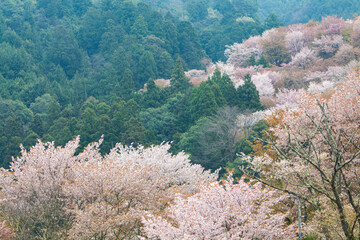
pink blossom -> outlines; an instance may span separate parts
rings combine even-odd
[[[338,18],[334,16],[328,16],[322,18],[322,25],[323,25],[325,29],[325,33],[332,35],[340,34],[341,30],[346,26],[346,23],[344,19],[342,18]]]
[[[249,60],[251,56],[254,56],[256,60],[260,58],[262,54],[262,52],[260,48],[254,47],[248,47],[244,44],[242,44],[236,43],[232,45],[227,47],[226,51],[225,49],[225,54],[228,58],[227,63],[233,64],[233,65],[241,67],[247,67],[249,64]]]
[[[301,31],[291,31],[286,34],[285,40],[286,48],[288,48],[291,54],[295,54],[299,52],[303,48],[305,44],[304,35]]]
[[[277,192],[268,190],[258,183],[245,183],[243,179],[237,184],[233,184],[233,180],[230,176],[227,181],[223,181],[223,186],[218,182],[213,182],[201,185],[198,193],[185,199],[178,196],[167,209],[167,217],[150,215],[143,219],[144,230],[150,239],[162,239],[166,240],[177,239],[262,239],[293,239],[295,236],[293,227],[286,227],[284,221],[285,215],[280,213],[274,213],[273,207],[279,203],[284,198],[279,196]]]
[[[258,91],[260,96],[272,96],[275,92],[275,90],[272,84],[272,81],[269,76],[269,72],[264,72],[266,73],[259,73],[257,74],[252,76],[252,81],[255,85]]]
[[[317,50],[321,56],[325,57],[325,58],[333,56],[337,51],[343,43],[342,36],[338,35],[333,36],[323,35],[322,34],[321,38],[315,39],[313,42],[313,43],[317,48]]]
[[[314,62],[318,60],[317,55],[315,51],[307,47],[305,47],[301,49],[301,51],[294,56],[292,57],[292,61],[288,64],[291,66],[293,66],[304,69],[310,67]]]

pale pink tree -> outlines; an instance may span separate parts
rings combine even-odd
[[[167,152],[170,146],[166,144],[146,149],[140,146],[136,148],[123,146],[119,144],[108,154],[104,156],[100,154],[99,149],[102,139],[98,142],[90,144],[80,154],[75,154],[79,143],[79,137],[63,147],[55,147],[54,143],[38,143],[28,151],[23,148],[21,157],[13,160],[9,170],[1,169],[0,183],[2,198],[0,205],[12,226],[15,226],[16,234],[23,239],[98,239],[130,239],[137,235],[141,226],[141,216],[146,212],[159,213],[170,200],[174,198],[175,193],[186,195],[197,192],[197,185],[217,179],[218,175],[205,170],[199,165],[192,165],[184,152],[174,156]]]
[[[323,28],[322,24],[321,24],[317,22],[310,21],[306,26],[306,28],[302,31],[304,34],[304,36],[303,36],[306,43],[310,43],[311,42],[317,37],[321,34],[323,34]]]
[[[262,39],[262,37],[258,35],[256,36],[252,36],[242,43],[247,47],[254,48],[260,48],[260,43]]]
[[[216,63],[216,68],[218,68],[221,72],[222,74],[226,73],[228,75],[232,75],[234,73],[235,67],[235,66],[231,64],[227,64],[223,62],[220,61]]]
[[[325,30],[325,33],[328,34],[332,35],[336,35],[340,34],[342,29],[346,26],[346,23],[344,19],[342,18],[338,18],[335,16],[328,16],[322,18],[322,22],[321,22]]]
[[[68,209],[76,217],[72,226],[68,233],[68,239],[90,239],[94,238],[113,239],[133,239],[140,233],[141,219],[145,212],[158,213],[174,198],[175,194],[184,195],[195,193],[198,189],[198,185],[217,179],[218,175],[204,170],[201,166],[191,164],[188,156],[183,153],[174,156],[168,152],[171,145],[167,144],[146,148],[140,146],[136,148],[119,144],[111,150],[109,154],[103,157],[99,153],[97,144],[88,147],[71,166],[74,176],[63,188],[68,200],[72,203]]]
[[[120,163],[132,163],[139,166],[154,168],[153,176],[155,173],[160,178],[167,178],[168,184],[182,186],[182,190],[187,192],[185,194],[197,192],[197,186],[200,184],[216,180],[218,177],[218,170],[212,173],[208,170],[206,170],[200,165],[191,163],[188,155],[183,152],[181,152],[176,155],[172,155],[169,151],[171,146],[168,142],[163,144],[146,148],[140,146],[135,148],[131,146],[124,146],[118,143],[105,158]]]
[[[305,46],[304,33],[300,31],[291,31],[286,34],[285,41],[286,48],[289,49],[290,53],[293,55],[294,55],[299,52]]]
[[[323,72],[320,71],[312,72],[307,73],[305,79],[307,81],[318,81],[316,82],[323,81],[338,82],[344,79],[348,74],[350,72],[356,69],[358,69],[358,65],[357,61],[351,61],[350,63],[345,66],[332,66],[328,67],[327,71]]]
[[[343,40],[341,35],[336,35],[332,36],[328,35],[322,35],[321,38],[318,38],[313,41],[314,46],[315,45],[318,52],[321,57],[326,58],[332,57],[338,50],[341,46],[343,44]]]
[[[290,89],[283,89],[278,91],[276,95],[276,107],[281,107],[296,108],[298,105],[300,101],[300,97],[302,93],[303,95],[304,90],[302,89],[298,90]]]
[[[195,240],[206,239],[277,239],[291,239],[295,238],[295,232],[293,226],[287,227],[284,220],[286,215],[276,208],[284,198],[284,196],[280,196],[278,192],[264,188],[261,184],[251,182],[245,183],[243,178],[235,185],[231,176],[226,180],[219,182],[213,182],[201,185],[198,193],[185,199],[181,197],[177,197],[174,202],[166,210],[168,216],[158,216],[150,214],[143,219],[145,233],[149,239],[161,239],[165,240],[178,239],[191,239]]]
[[[246,74],[254,75],[257,73],[262,71],[264,67],[260,66],[249,66],[251,67],[243,68],[236,68],[234,69],[234,73],[230,76],[233,83],[236,89],[237,88],[245,83],[244,82],[243,80]]]
[[[227,48],[225,51],[225,55],[228,59],[227,58],[227,63],[230,64],[240,67],[245,67],[249,66],[249,59],[253,56],[254,56],[256,60],[260,58],[262,54],[262,52],[260,48],[254,47],[249,47],[244,44],[234,43],[236,44],[230,45],[232,46],[227,46]]]
[[[64,191],[69,202],[68,211],[73,214],[75,218],[71,228],[67,234],[67,239],[131,239],[135,237],[141,226],[141,218],[145,210],[152,212],[156,212],[166,205],[175,190],[169,186],[167,181],[154,174],[154,169],[147,167],[137,165],[132,162],[121,163],[108,159],[102,159],[102,162],[95,159],[88,159],[90,160],[77,162],[71,167],[76,177],[64,185]]]
[[[301,198],[306,204],[310,204],[313,211],[317,216],[324,216],[330,213],[335,213],[331,217],[332,221],[319,221],[320,217],[309,220],[312,227],[317,226],[316,233],[322,237],[353,240],[358,239],[360,232],[360,188],[358,183],[360,174],[360,134],[359,130],[360,118],[360,113],[358,105],[360,101],[360,81],[359,73],[354,73],[331,92],[324,95],[318,92],[314,93],[303,93],[299,99],[301,103],[294,109],[285,108],[267,119],[273,138],[268,142],[278,154],[276,158],[265,156],[247,160],[254,166],[254,170],[260,173],[260,177],[252,174],[245,169],[249,175],[268,185]]]
[[[257,90],[259,91],[259,95],[262,96],[267,96],[265,97],[273,96],[275,92],[275,90],[272,83],[272,79],[269,76],[269,72],[265,72],[263,73],[259,73],[255,75],[252,76],[252,81],[255,85]]]
[[[359,17],[355,19],[354,20],[354,21],[352,25],[351,40],[352,44],[356,46],[356,47],[360,47],[360,19]]]
[[[283,78],[280,72],[274,71],[267,71],[266,73],[271,80],[272,84],[276,84],[282,81],[283,79]]]
[[[317,53],[313,50],[307,47],[305,47],[301,49],[299,53],[292,57],[292,61],[288,64],[291,66],[294,66],[298,68],[305,69],[311,66],[318,60]]]
[[[355,48],[349,44],[343,44],[339,49],[334,57],[337,64],[341,65],[345,65],[349,63],[354,60],[358,60],[360,55],[360,49],[355,47]]]
[[[329,90],[333,89],[336,84],[336,82],[332,82],[326,80],[319,83],[314,82],[310,82],[309,86],[308,87],[307,91],[311,93],[319,92],[323,93]]]
[[[18,236],[24,239],[55,239],[60,237],[70,224],[72,215],[64,211],[66,204],[62,190],[62,186],[69,176],[70,168],[70,164],[76,160],[75,151],[79,144],[79,138],[71,141],[63,148],[55,147],[54,143],[44,143],[40,142],[33,147],[28,151],[22,148],[20,157],[13,160],[8,170],[0,169],[0,187],[3,197],[1,204],[5,214],[9,216],[12,226],[16,226],[16,232]]]

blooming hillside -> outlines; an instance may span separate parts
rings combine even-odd
[[[305,24],[297,24],[286,27],[275,28],[264,32],[261,36],[254,36],[241,43],[237,43],[227,47],[225,54],[228,58],[226,62],[219,62],[208,67],[207,73],[193,71],[188,74],[193,83],[198,83],[200,79],[204,80],[214,72],[215,68],[219,68],[223,72],[228,74],[236,87],[242,85],[244,76],[249,72],[252,76],[252,80],[256,86],[262,99],[262,103],[268,107],[280,104],[285,104],[284,99],[288,95],[292,95],[296,91],[303,89],[313,92],[318,91],[323,92],[334,87],[340,81],[351,71],[359,66],[360,48],[360,17],[347,21],[343,19],[330,16],[325,18],[320,22],[309,22]]]

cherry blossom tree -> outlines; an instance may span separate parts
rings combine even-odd
[[[331,36],[327,35],[322,35],[321,38],[318,38],[313,41],[313,44],[317,47],[317,51],[318,51],[320,56],[324,58],[328,58],[333,56],[337,51],[343,43],[343,41],[342,36],[338,35]]]
[[[244,84],[244,77],[248,74],[253,75],[261,71],[262,71],[263,67],[261,66],[249,66],[251,67],[243,68],[237,68],[235,69],[233,74],[230,76],[235,88],[237,88],[242,85]]]
[[[158,216],[149,214],[147,217],[143,218],[144,226],[144,230],[150,239],[162,239],[166,240],[177,239],[263,239],[295,239],[295,232],[293,227],[286,227],[284,220],[286,215],[276,210],[275,206],[281,202],[285,197],[279,196],[278,192],[269,190],[258,183],[245,183],[243,178],[238,184],[234,184],[231,176],[221,184],[217,181],[201,185],[198,193],[185,199],[178,196],[174,202],[167,209],[167,216]]]
[[[290,53],[293,55],[299,52],[303,48],[305,44],[304,35],[301,31],[291,31],[286,34],[285,41],[286,48],[289,49]]]
[[[145,209],[151,212],[156,212],[166,205],[170,198],[175,193],[175,189],[169,188],[168,182],[157,175],[153,175],[154,171],[152,168],[138,165],[132,162],[119,163],[111,159],[104,159],[101,161],[95,158],[90,159],[77,162],[71,167],[76,177],[69,182],[64,187],[64,191],[70,203],[68,209],[75,217],[72,227],[69,231],[67,237],[69,239],[133,239],[137,234],[141,225],[140,221]]]
[[[360,232],[360,197],[359,179],[360,169],[360,134],[359,130],[360,118],[360,113],[358,105],[360,101],[360,77],[358,72],[351,75],[344,82],[339,84],[331,93],[323,96],[319,93],[304,93],[299,97],[300,103],[294,110],[286,108],[279,112],[275,112],[268,120],[273,138],[268,142],[278,154],[276,158],[266,156],[246,159],[252,164],[259,175],[255,175],[245,169],[249,175],[270,186],[301,198],[305,203],[310,204],[316,216],[323,216],[333,212],[332,221],[319,221],[316,217],[309,221],[317,221],[310,224],[317,227],[317,234],[327,238],[347,239],[351,240],[358,239]]]
[[[73,141],[71,141],[63,148],[56,148],[54,143],[44,143],[40,142],[33,147],[28,151],[22,148],[21,153],[21,157],[14,159],[8,170],[0,169],[0,186],[3,198],[0,204],[10,219],[13,226],[18,226],[16,234],[24,239],[34,239],[38,238],[53,239],[59,238],[69,226],[71,215],[64,210],[66,204],[61,187],[65,182],[69,175],[69,164],[77,159],[74,155],[79,143],[79,137]]]
[[[325,80],[326,81],[319,82],[321,83],[310,82],[309,86],[307,90],[311,93],[320,92],[322,93],[328,90],[333,89],[336,84],[336,82],[333,82]]]
[[[346,77],[348,73],[356,69],[358,69],[358,62],[356,61],[351,61],[350,63],[345,66],[329,66],[326,72],[317,71],[315,72],[310,72],[306,74],[305,80],[308,81],[323,81],[338,82],[342,80]]]
[[[350,44],[343,44],[336,53],[335,58],[336,63],[341,65],[345,65],[349,63],[354,60],[358,60],[360,55],[360,49],[352,47]]]
[[[260,74],[259,73],[255,75],[252,76],[252,80],[255,85],[257,90],[259,91],[259,95],[262,96],[273,96],[275,92],[275,90],[272,84],[272,79],[270,79],[268,71],[264,73]]]
[[[342,29],[346,26],[346,23],[344,19],[342,18],[338,18],[335,16],[328,16],[322,18],[322,24],[325,29],[325,33],[332,35],[340,34]]]
[[[132,163],[141,166],[149,167],[155,169],[152,175],[156,174],[160,178],[166,177],[168,182],[167,184],[176,185],[181,185],[186,194],[191,193],[195,193],[199,184],[216,180],[218,176],[217,172],[213,173],[209,171],[205,171],[201,165],[190,163],[189,157],[183,152],[181,152],[176,155],[172,155],[169,151],[171,145],[168,143],[146,148],[142,146],[135,148],[131,146],[124,146],[118,143],[105,158],[120,163]]]
[[[148,148],[117,145],[110,153],[104,156],[100,154],[99,149],[102,139],[98,142],[90,144],[80,154],[75,154],[79,143],[79,137],[62,147],[55,147],[54,143],[38,143],[28,151],[22,148],[21,157],[13,160],[9,170],[1,169],[0,185],[2,198],[0,205],[7,216],[12,226],[16,226],[16,234],[23,239],[57,239],[61,238],[72,239],[131,239],[140,233],[141,217],[145,212],[159,213],[176,193],[184,195],[191,194],[197,191],[200,184],[216,180],[219,174],[206,171],[199,165],[193,165],[184,153],[180,153],[174,156],[168,153],[169,144]]]
[[[323,33],[323,27],[320,23],[312,21],[309,21],[306,26],[306,28],[302,30],[304,39],[307,43],[311,42],[317,37],[321,34]]]
[[[351,39],[352,43],[357,47],[360,47],[360,19],[359,17],[355,19],[354,20],[354,21],[352,25],[354,26],[352,26]]]
[[[299,96],[304,93],[304,90],[296,90],[282,89],[284,90],[279,90],[279,91],[276,95],[276,106],[279,107],[284,107],[293,108],[297,107],[300,101]]]
[[[252,36],[245,41],[244,40],[244,45],[247,47],[256,48],[260,48],[260,43],[262,39],[262,37],[258,35],[256,36]]]
[[[261,49],[256,47],[249,47],[244,44],[234,43],[236,44],[230,45],[232,46],[227,46],[227,48],[225,51],[225,56],[228,58],[227,61],[228,64],[232,64],[239,67],[245,67],[249,66],[249,60],[253,55],[257,61],[260,57],[261,57],[262,53]]]
[[[280,72],[274,71],[268,71],[267,74],[271,80],[272,84],[276,84],[283,80],[283,78]]]
[[[305,69],[311,66],[314,62],[318,60],[317,55],[315,51],[307,47],[305,47],[301,49],[299,53],[292,57],[292,61],[288,64],[291,66],[294,66],[303,69]]]

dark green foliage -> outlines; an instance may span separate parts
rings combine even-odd
[[[117,94],[123,98],[124,99],[128,99],[132,96],[130,95],[135,92],[135,85],[133,79],[133,75],[130,69],[126,69],[119,83],[117,83],[116,88]]]
[[[253,66],[256,65],[256,60],[254,55],[251,55],[251,56],[248,61],[249,65]]]
[[[248,155],[254,152],[250,144],[254,144],[256,139],[257,140],[258,140],[266,142],[269,138],[267,134],[264,132],[268,130],[269,126],[266,121],[262,120],[261,120],[255,124],[250,131],[248,136],[243,138],[237,143],[236,150],[237,153],[243,153],[247,155]]]
[[[239,141],[236,144],[235,148],[235,152],[238,154],[242,154],[249,155],[253,153],[254,152],[250,144],[254,144],[256,140],[265,142],[269,140],[269,138],[265,131],[269,130],[269,125],[263,120],[261,120],[255,124],[251,129],[248,136],[243,138]],[[225,168],[228,170],[233,171],[234,177],[239,178],[243,175],[243,172],[239,169],[241,168],[245,168],[248,166],[248,162],[244,161],[242,157],[240,156],[241,157],[237,157],[234,161],[230,161],[227,163]]]
[[[336,15],[339,17],[343,17],[347,19],[352,18],[354,14],[359,13],[360,9],[360,2],[352,0],[326,0],[328,1],[320,0],[286,0],[288,1],[280,0],[259,0],[259,14],[262,19],[264,19],[270,14],[275,12],[278,16],[280,21],[287,25],[298,23],[305,23],[311,20],[320,21],[322,17],[332,15]]]
[[[213,117],[219,109],[228,105],[237,107],[239,97],[228,76],[217,71],[211,79],[197,87],[193,87],[183,71],[194,68],[203,69],[202,61],[205,56],[215,60],[224,59],[223,53],[226,45],[242,40],[253,34],[262,33],[263,27],[255,16],[256,6],[248,1],[220,1],[186,0],[183,19],[176,14],[164,16],[141,1],[136,5],[130,1],[51,0],[17,1],[0,1],[0,165],[6,167],[12,156],[18,156],[21,142],[26,149],[35,144],[38,137],[45,141],[54,141],[58,145],[62,145],[80,134],[82,147],[104,135],[101,151],[106,154],[117,142],[148,145],[165,141],[180,141],[198,120],[204,117]],[[157,78],[171,79],[171,87],[162,89],[154,83]],[[150,1],[152,7],[165,7],[167,1]],[[244,16],[250,16],[255,21],[245,22],[240,19]],[[215,142],[219,140],[216,136],[209,134]],[[218,158],[219,154],[211,153],[213,159]],[[194,143],[188,141],[187,148]],[[244,101],[251,101],[246,96]],[[140,91],[146,85],[146,90]]]
[[[147,133],[142,121],[140,119],[131,117],[128,121],[127,120],[124,124],[124,128],[126,129],[122,137],[122,141],[121,142],[127,145],[131,145],[132,143],[135,147],[139,143],[145,142],[144,141]]]
[[[265,56],[261,56],[256,62],[255,65],[259,66],[260,65],[261,65],[265,68],[268,68],[272,66],[268,63],[268,61],[263,57]]]
[[[240,179],[243,175],[243,172],[239,169],[248,165],[248,162],[239,157],[234,160],[235,161],[230,161],[226,164],[225,168],[227,171],[231,171],[233,173],[233,177],[236,179]]]
[[[181,58],[179,57],[176,62],[174,70],[172,75],[171,82],[171,87],[173,92],[182,92],[184,93],[191,85],[189,82],[189,80],[185,75],[183,67]]]
[[[172,73],[172,69],[174,68],[174,61],[171,56],[167,51],[161,51],[161,53],[157,59],[156,58],[156,62],[158,69],[158,74],[160,78],[164,78],[166,79],[170,78]]]
[[[154,133],[158,144],[164,141],[169,141],[173,140],[173,136],[177,131],[177,120],[174,114],[169,110],[170,106],[167,104],[157,108],[150,108],[142,112],[141,113],[141,118],[143,121],[145,127]]]
[[[146,22],[145,21],[144,17],[141,15],[139,15],[136,19],[132,27],[131,28],[131,34],[133,34],[137,37],[144,37],[149,34],[148,30],[148,26]]]
[[[279,27],[283,25],[279,20],[276,14],[274,13],[270,13],[266,19],[265,18],[265,22],[264,24],[266,29],[278,28]]]
[[[235,42],[241,42],[249,37],[253,35],[261,34],[265,28],[261,23],[257,16],[258,6],[257,1],[249,0],[213,0],[209,1],[203,0],[176,0],[170,1],[148,0],[141,0],[141,2],[145,2],[157,9],[163,12],[168,12],[167,16],[170,21],[174,22],[178,19],[182,20],[187,19],[191,22],[198,33],[200,42],[207,55],[214,61],[222,60],[226,60],[224,54],[225,46],[233,44]],[[181,55],[187,62],[187,56]],[[181,40],[182,36],[178,36],[181,44]],[[196,65],[187,65],[191,68]]]
[[[186,63],[188,68],[192,69],[193,68],[198,68],[196,69],[202,68],[201,63],[200,64],[201,58],[205,56],[204,55],[201,49],[200,41],[199,40],[194,28],[193,27],[190,22],[188,22],[183,21],[178,24],[177,28],[179,33],[178,36],[180,56],[184,59]]]
[[[43,122],[42,119],[39,114],[36,114],[33,121],[32,121],[30,125],[30,129],[40,137],[45,133],[45,127]]]
[[[79,70],[81,62],[81,54],[77,42],[72,33],[67,30],[65,26],[59,25],[52,29],[49,35],[48,39],[47,48],[48,46],[47,53],[47,61],[48,61],[55,65],[60,65],[64,70],[68,77],[73,77],[78,69]]]
[[[221,109],[213,116],[206,118],[202,118],[185,133],[181,136],[176,148],[186,150],[184,151],[191,154],[191,160],[195,163],[200,164],[206,168],[214,170],[225,166],[227,162],[232,161],[236,158],[235,150],[236,144],[236,136],[237,130],[236,117],[239,113],[236,108],[224,107],[226,108]]]
[[[254,111],[263,109],[262,108],[262,106],[260,102],[259,94],[256,88],[256,87],[251,80],[251,78],[250,74],[247,74],[244,79],[244,84],[237,89],[238,101],[238,105],[240,109],[250,109]]]
[[[188,3],[186,7],[186,9],[192,21],[200,21],[206,18],[208,14],[207,3],[205,0],[199,0],[201,1],[196,1]]]
[[[153,54],[150,51],[146,51],[140,58],[138,65],[138,69],[137,73],[139,81],[140,87],[150,79],[156,79],[158,73],[156,65]]]
[[[230,78],[227,74],[225,74],[221,76],[221,73],[217,68],[214,73],[214,74],[210,80],[210,82],[212,82],[216,84],[220,90],[222,96],[219,96],[219,99],[224,98],[225,98],[226,102],[227,105],[232,106],[236,106],[237,104],[237,95],[236,90]],[[225,104],[220,104],[221,106]]]
[[[190,101],[190,109],[191,119],[194,121],[202,117],[209,116],[215,113],[218,107],[219,107],[216,101],[214,92],[212,90],[210,86],[204,82],[199,86],[199,87],[194,89],[191,94]]]
[[[165,98],[164,92],[157,86],[156,85],[153,79],[149,79],[149,80],[146,85],[146,91],[144,94],[142,102],[142,106],[145,108],[154,108],[158,107],[162,105],[166,99]]]

